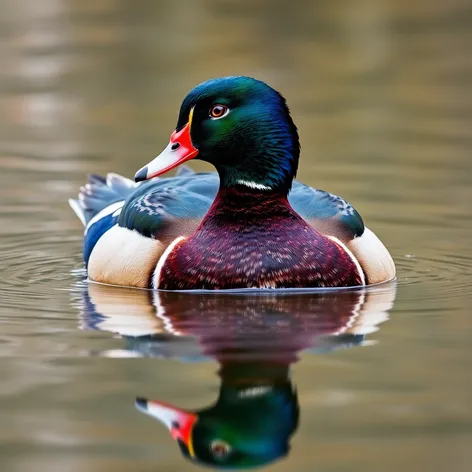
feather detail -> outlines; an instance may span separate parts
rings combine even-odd
[[[98,175],[92,174],[88,176],[88,181],[85,185],[80,187],[79,195],[77,200],[70,200],[69,203],[72,208],[81,221],[85,226],[99,213],[110,205],[117,202],[123,201],[136,189],[136,184],[131,180],[117,174],[111,173],[105,178]]]

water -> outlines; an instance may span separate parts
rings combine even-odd
[[[246,465],[272,460],[270,470],[338,472],[351,471],[470,471],[472,428],[470,362],[472,279],[471,233],[472,229],[471,86],[472,6],[467,0],[403,2],[363,0],[356,2],[229,2],[182,0],[164,6],[156,2],[42,0],[37,2],[2,0],[0,27],[0,203],[0,462],[2,472],[57,471],[182,471],[194,469],[162,425],[139,412],[133,404],[137,396],[169,402],[181,408],[204,410],[220,398],[219,420],[236,438]],[[114,171],[130,176],[167,144],[183,95],[202,79],[229,74],[255,75],[285,93],[300,131],[303,148],[299,179],[349,199],[390,249],[398,267],[398,283],[374,291],[333,294],[241,297],[162,296],[83,283],[80,224],[66,204],[88,173]],[[209,441],[209,448],[224,457],[226,446]],[[245,418],[256,418],[259,429],[245,425]]]

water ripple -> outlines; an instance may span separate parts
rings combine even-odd
[[[64,303],[57,300],[57,297],[52,297],[53,293],[69,286],[73,278],[71,274],[71,265],[81,266],[80,255],[81,235],[72,235],[64,230],[53,234],[44,233],[28,234],[14,234],[3,238],[0,262],[0,281],[2,296],[2,307],[19,309],[24,308],[34,310],[59,312],[64,309]],[[74,246],[78,249],[71,251]]]
[[[438,251],[433,255],[406,255],[396,261],[399,278],[399,287],[404,293],[407,298],[422,304],[433,301],[441,301],[448,304],[453,299],[461,297],[466,293],[470,293],[472,289],[472,256],[467,254],[442,253]]]

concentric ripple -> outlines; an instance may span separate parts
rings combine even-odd
[[[60,290],[66,290],[74,278],[70,271],[72,266],[80,267],[81,263],[80,249],[81,245],[81,234],[75,235],[62,231],[51,233],[12,234],[2,238],[2,245],[0,255],[0,280],[2,299],[2,308],[7,308],[56,311],[62,304],[57,304],[57,298],[51,295]]]
[[[434,309],[456,309],[458,299],[463,302],[464,295],[472,293],[472,254],[459,254],[425,251],[425,254],[413,255],[406,255],[396,260],[398,275],[399,291],[402,295],[402,300],[408,303],[408,308],[417,311],[421,311],[427,307]]]

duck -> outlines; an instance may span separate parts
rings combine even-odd
[[[69,200],[70,205],[85,227],[83,253],[89,281],[107,284],[161,290],[210,290],[340,288],[372,285],[396,279],[395,264],[384,244],[364,223],[358,212],[342,198],[326,191],[313,188],[295,180],[300,156],[299,136],[284,96],[264,82],[244,75],[209,79],[198,85],[186,95],[181,105],[176,127],[166,148],[154,159],[136,172],[135,181],[111,172],[105,177],[92,174],[79,192],[78,198]],[[185,163],[191,160],[202,160],[214,166],[217,172],[193,172]],[[175,176],[161,176],[179,167]]]

